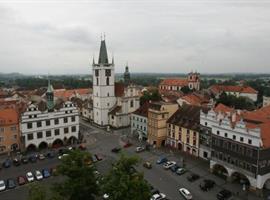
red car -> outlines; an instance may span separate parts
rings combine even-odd
[[[133,143],[128,142],[122,147],[127,148],[133,145],[131,144]]]
[[[23,185],[27,183],[27,181],[25,177],[24,176],[21,176],[17,177],[18,186],[19,185]]]

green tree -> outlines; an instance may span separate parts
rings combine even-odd
[[[146,102],[151,100],[152,101],[157,101],[161,100],[161,95],[160,95],[158,90],[154,90],[153,92],[147,92],[149,91],[144,92],[142,96],[140,98],[140,105],[142,105]]]
[[[87,152],[84,152],[77,150],[70,152],[69,156],[63,158],[61,163],[57,168],[60,175],[63,175],[65,178],[63,182],[55,184],[55,186],[53,189],[53,200],[63,200],[61,199],[70,200],[94,200],[96,195],[98,195],[99,191],[99,187],[97,183],[97,178],[94,172],[95,170],[94,166],[88,164],[91,159],[91,155]]]
[[[187,86],[185,86],[181,88],[181,91],[185,94],[187,94],[193,91]]]
[[[108,194],[110,200],[149,200],[151,196],[149,184],[144,179],[143,173],[137,172],[134,167],[139,161],[137,157],[128,157],[121,155],[120,159],[115,163],[114,163],[112,168],[108,174],[104,178],[102,184],[102,190],[104,194]]]
[[[46,188],[45,188],[39,184],[33,183],[31,185],[30,183],[28,195],[28,200],[46,200]]]

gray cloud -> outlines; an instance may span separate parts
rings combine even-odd
[[[116,65],[116,71],[123,71],[125,64],[128,60],[132,72],[168,72],[185,73],[194,68],[203,73],[230,72],[265,72],[270,73],[270,58],[268,54],[270,47],[270,5],[267,1],[261,0],[230,1],[226,0],[190,1],[182,0],[176,1],[170,0],[165,2],[148,0],[142,1],[122,1],[116,0],[104,1],[58,1],[57,3],[40,1],[37,3],[31,2],[27,4],[14,3],[0,4],[0,67],[3,72],[17,71],[25,73],[81,73],[90,73],[89,61],[94,53],[97,58],[101,32],[106,32],[109,55],[114,53]]]

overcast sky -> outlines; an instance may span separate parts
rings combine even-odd
[[[185,73],[196,70],[202,73],[218,73],[243,72],[270,73],[270,1],[266,0],[148,0],[100,0],[96,1],[68,0],[58,0],[6,1],[0,0],[0,72],[18,72],[26,74],[48,74],[83,74],[90,73],[93,54],[98,60],[98,55],[101,33],[105,32],[109,58],[114,53],[116,72],[123,72],[127,60],[131,72],[154,72]]]

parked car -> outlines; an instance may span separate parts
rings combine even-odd
[[[81,150],[86,150],[87,149],[85,145],[84,144],[80,144],[78,148]]]
[[[21,164],[19,159],[18,158],[14,158],[13,161],[13,165],[15,166],[19,166]]]
[[[167,161],[163,166],[164,169],[169,169],[177,163],[174,161]]]
[[[145,168],[150,169],[152,168],[152,166],[150,162],[144,162],[143,165]]]
[[[181,175],[182,175],[188,171],[184,168],[179,168],[176,170],[176,174]]]
[[[168,161],[169,160],[165,157],[161,157],[155,162],[158,164],[162,164]]]
[[[103,160],[102,156],[98,154],[95,154],[95,156],[99,162],[100,161]]]
[[[42,180],[43,178],[43,176],[40,171],[36,170],[35,172],[35,176],[37,180]]]
[[[116,147],[112,149],[111,152],[116,153],[117,153],[122,149],[120,147]]]
[[[98,161],[95,155],[90,156],[92,157],[92,160],[95,164],[95,162],[99,162]]]
[[[59,161],[60,160],[65,157],[69,155],[65,153],[63,154],[58,156]]]
[[[11,165],[11,160],[10,159],[6,159],[3,163],[4,164],[2,164],[4,168],[9,168]]]
[[[27,164],[29,160],[28,159],[27,157],[22,157],[21,159],[21,163],[26,164]]]
[[[29,161],[32,163],[34,163],[38,160],[37,159],[36,155],[32,155],[29,157]]]
[[[42,172],[43,177],[46,178],[50,177],[51,175],[50,171],[47,169],[43,169]]]
[[[38,156],[39,160],[44,160],[45,158],[44,154],[40,153]]]
[[[185,199],[190,200],[192,199],[192,195],[191,194],[188,190],[184,188],[180,188],[179,191],[180,193]]]
[[[9,189],[12,189],[16,187],[16,183],[15,183],[14,179],[7,179],[6,183],[6,187]]]
[[[180,166],[176,164],[170,168],[172,172],[176,172],[177,170],[178,168],[179,170]]]
[[[228,190],[224,189],[225,190],[221,190],[217,195],[217,199],[220,200],[226,200],[230,198],[231,196],[232,198],[232,192]]]
[[[146,149],[144,147],[138,146],[140,147],[136,147],[136,152],[138,153],[144,151]]]
[[[32,173],[33,172],[27,172],[26,177],[28,182],[33,182],[34,181],[34,177]]]
[[[55,157],[55,153],[52,151],[50,152],[48,152],[46,156],[49,158],[54,158]]]
[[[4,180],[0,180],[0,192],[5,190],[6,188],[6,186]]]
[[[201,177],[198,175],[193,173],[191,174],[187,177],[187,179],[188,181],[193,182],[199,179]]]
[[[201,182],[199,186],[201,190],[206,191],[208,191],[214,187],[215,183],[214,181],[209,179],[204,179],[206,180],[203,180],[202,184]]]
[[[27,183],[27,181],[25,177],[23,176],[19,176],[18,175],[17,180],[18,185],[23,185]]]
[[[130,147],[131,145],[132,147],[132,143],[128,142],[126,143],[125,143],[123,147],[126,148]]]
[[[152,195],[151,199],[149,200],[165,200],[166,199],[166,195],[162,193],[160,193]]]

